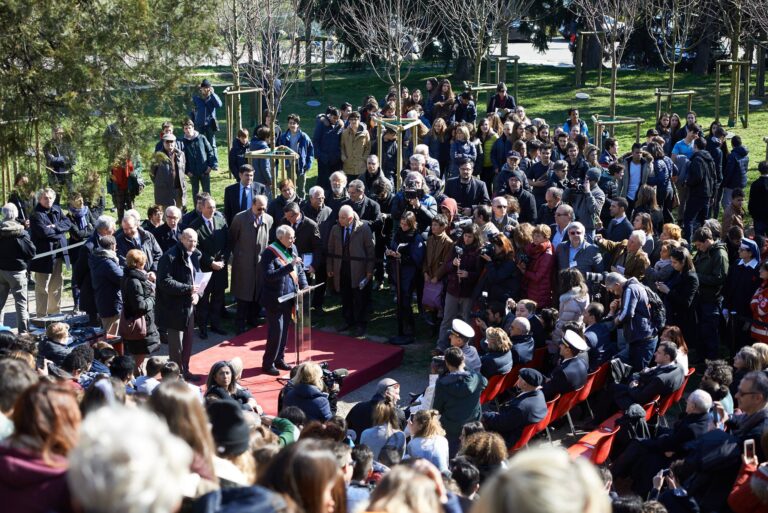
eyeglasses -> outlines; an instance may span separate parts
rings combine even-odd
[[[262,207],[258,208],[256,208],[256,211],[258,212],[262,212],[266,209]]]
[[[579,236],[584,234],[580,232],[576,232],[572,231],[568,233],[570,234],[568,235]]]
[[[569,214],[565,213],[556,213],[555,216],[558,217],[565,216],[569,216]]]
[[[506,208],[506,205],[495,205],[492,207],[497,208]]]
[[[756,395],[761,393],[758,392],[742,392],[741,390],[737,390],[736,393],[736,395],[743,396],[752,395]]]

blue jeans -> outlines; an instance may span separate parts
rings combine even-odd
[[[202,185],[203,192],[207,192],[210,193],[210,174],[206,174],[202,175],[191,175],[190,179],[192,184],[193,196],[197,196],[201,185]]]
[[[721,307],[719,302],[708,302],[700,301],[697,306],[699,335],[699,348],[703,353],[703,357],[709,359],[715,359],[719,358],[719,350],[720,338],[719,334],[720,314]]]
[[[657,345],[658,337],[654,337],[647,339],[632,341],[616,355],[621,360],[632,367],[633,372],[641,372],[650,362]]]

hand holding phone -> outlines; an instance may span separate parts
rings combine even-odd
[[[754,439],[748,439],[744,441],[743,452],[744,461],[748,463],[754,463],[755,465],[758,463],[755,450],[755,444]]]

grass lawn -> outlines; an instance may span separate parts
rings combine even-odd
[[[573,70],[550,67],[521,65],[518,103],[524,105],[530,118],[542,117],[553,127],[566,121],[568,107],[579,106],[582,119],[588,120],[590,131],[594,130],[591,120],[592,114],[608,114],[609,88],[590,87],[596,83],[596,71],[588,74],[588,87],[573,88]],[[314,117],[325,110],[325,105],[337,105],[347,100],[356,106],[362,102],[365,95],[370,93],[381,99],[388,89],[372,72],[347,72],[332,66],[326,78],[325,96],[305,97],[303,83],[292,89],[284,101],[280,119],[284,128],[288,113],[298,113],[303,120],[302,128],[311,135],[314,128]],[[654,87],[666,87],[667,72],[623,71],[619,72],[618,115],[643,117],[646,121],[640,130],[643,137],[646,130],[655,126],[655,104]],[[714,77],[702,77],[678,73],[676,89],[694,89],[698,94],[694,97],[693,108],[698,114],[700,123],[706,130],[714,117]],[[757,163],[765,158],[765,146],[761,137],[768,135],[768,112],[762,107],[750,114],[750,128],[745,129],[739,124],[730,130],[740,135],[751,152],[750,181],[756,176]],[[395,302],[390,290],[374,293],[374,311],[369,328],[370,335],[389,336],[396,333]],[[419,321],[417,328],[418,340],[429,344],[420,344],[417,349],[407,351],[405,365],[422,371],[429,361],[428,349],[433,342],[429,327]],[[221,132],[218,139],[220,171],[212,177],[212,191],[215,198],[223,199],[223,188],[233,182],[227,169],[226,132]],[[426,65],[413,72],[405,84],[411,88],[423,88],[425,78],[440,74],[442,66],[431,68]],[[329,311],[319,325],[332,327],[341,323],[340,306],[334,297],[330,297],[326,307]],[[619,127],[616,132],[622,151],[628,150],[634,141],[634,126]],[[208,75],[215,85],[228,81],[225,68],[202,68],[195,72]],[[152,186],[150,182],[137,201],[138,209],[144,213],[153,199]],[[721,119],[724,124],[727,119],[728,95],[721,96]],[[685,99],[680,99],[673,109],[685,119]],[[575,100],[574,94],[581,91],[589,93],[591,99],[583,101]],[[314,184],[316,171],[314,165],[309,174],[307,188]],[[153,134],[147,141],[147,155],[156,142]],[[313,108],[306,105],[307,100],[319,100],[322,106]],[[481,95],[479,112],[483,111],[487,96]],[[175,120],[179,118],[179,112],[168,112],[166,116]],[[603,73],[604,84],[609,80],[609,70]],[[248,110],[244,105],[243,115],[248,120]],[[318,78],[314,84],[319,92],[320,84]],[[454,80],[454,91],[461,88]],[[222,109],[218,118],[225,118]],[[216,86],[219,93],[224,88]]]

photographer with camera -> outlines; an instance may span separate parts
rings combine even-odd
[[[418,173],[413,172],[409,172],[406,176],[402,190],[396,194],[393,200],[391,213],[393,221],[398,223],[404,212],[408,211],[413,212],[416,216],[419,231],[425,238],[431,226],[431,221],[437,213],[437,204],[435,200],[428,192],[428,188],[425,186],[424,177]]]
[[[440,332],[436,350],[439,355],[449,346],[448,337],[452,321],[456,318],[468,321],[473,302],[472,295],[483,268],[484,260],[480,258],[480,252],[482,236],[479,227],[475,224],[462,227],[462,237],[455,244],[452,258],[446,261],[443,268],[446,278],[446,293],[443,320],[440,327]]]
[[[605,200],[605,194],[597,185],[601,175],[601,171],[596,168],[591,168],[586,173],[586,177],[583,181],[575,179],[570,180],[566,189],[563,194],[562,200],[573,208],[575,214],[575,218],[580,220],[584,224],[588,239],[592,239],[599,222],[599,215]]]
[[[486,261],[485,272],[479,282],[474,294],[476,299],[482,291],[487,292],[489,301],[505,301],[510,297],[516,300],[521,298],[521,293],[522,274],[517,264],[515,251],[509,239],[502,234],[495,234],[482,248],[480,252],[480,258]]]

